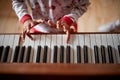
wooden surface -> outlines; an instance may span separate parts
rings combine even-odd
[[[98,31],[98,27],[104,24],[115,21],[119,19],[120,19],[120,7],[119,3],[120,5],[120,0],[90,0],[91,4],[88,8],[88,10],[83,16],[79,18],[78,22],[79,30],[77,31],[82,32],[94,32]],[[21,26],[15,13],[12,8],[12,1],[10,0],[0,0],[0,33],[16,33],[16,32],[18,33],[22,31]]]
[[[20,25],[17,17],[15,13],[12,8],[12,0],[0,0],[0,33],[12,33],[21,32]]]
[[[120,10],[120,6],[119,3],[120,5],[120,0],[90,0],[91,4],[88,8],[88,10],[81,18],[80,17],[78,21],[79,29],[80,32],[85,32],[83,31],[89,32],[89,31],[91,32],[98,31],[99,26],[109,23],[113,22],[119,19],[120,21],[120,12],[119,8]]]
[[[114,79],[120,80],[120,65],[110,64],[76,64],[78,65],[74,64],[75,65],[71,64],[40,64],[42,63],[38,64],[26,63],[22,64],[12,63],[10,63],[5,64],[0,64],[0,79],[7,80],[11,79],[14,80],[116,80]]]
[[[52,64],[46,63],[48,64],[41,63],[39,64],[35,63],[37,64],[31,63],[0,63],[0,74],[20,74],[35,75],[70,75],[68,76],[72,75],[76,75],[83,76],[83,75],[96,76],[100,75],[103,76],[103,75],[105,76],[110,75],[108,76],[112,75],[110,76],[116,75],[120,75],[120,65],[118,64]]]

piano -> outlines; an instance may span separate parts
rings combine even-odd
[[[8,79],[19,80],[23,79],[36,80],[43,79],[52,80],[61,79],[66,80],[64,79],[74,80],[76,79],[89,80],[93,79],[98,80],[104,79],[105,80],[115,78],[113,79],[120,78],[120,33],[114,33],[81,33],[71,34],[69,43],[67,45],[66,40],[66,35],[64,34],[33,34],[31,35],[35,38],[34,42],[27,37],[26,36],[25,41],[21,41],[20,34],[0,34],[0,79]]]

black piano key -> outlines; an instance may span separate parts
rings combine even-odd
[[[0,60],[1,60],[4,47],[5,46],[0,46]]]
[[[119,57],[120,59],[120,45],[118,45],[118,47]]]
[[[88,63],[88,47],[85,45],[83,49],[84,49],[84,63]]]
[[[70,53],[71,55],[70,48],[71,50],[70,46],[67,46],[66,51],[66,63],[70,63]]]
[[[7,46],[5,49],[3,57],[3,62],[7,62],[8,54],[9,54],[10,46]]]
[[[106,63],[106,57],[105,48],[102,44],[101,47],[101,51],[102,63]]]
[[[60,46],[60,63],[64,63],[64,46]]]
[[[16,46],[15,49],[14,55],[13,58],[13,62],[17,62],[19,53],[20,46]]]
[[[95,44],[94,49],[95,61],[95,63],[99,63],[99,58],[98,49],[98,45],[97,47]]]
[[[19,62],[21,62],[19,63],[23,62],[25,50],[25,46],[24,45],[21,49]]]
[[[112,48],[109,44],[108,46],[108,53],[109,61],[110,63],[114,63],[113,57]]]
[[[30,56],[32,47],[30,46],[28,46],[27,50],[26,61],[28,64],[30,61]]]
[[[36,62],[39,63],[40,61],[41,50],[41,46],[38,46],[37,51]]]
[[[54,52],[53,63],[57,63],[57,46],[54,46]]]
[[[43,63],[46,63],[47,61],[47,56],[48,46],[44,46],[44,50],[43,59]]]
[[[81,63],[81,47],[79,46],[77,46],[77,63]]]

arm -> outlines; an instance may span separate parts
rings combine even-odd
[[[15,12],[18,17],[20,22],[23,23],[27,20],[30,19],[32,19],[28,12],[25,0],[12,0],[12,6]]]
[[[67,19],[65,18],[66,19],[65,21],[68,22],[66,20],[68,20],[72,20],[70,21],[69,21],[68,25],[70,25],[71,27],[72,24],[77,22],[78,18],[82,16],[87,10],[87,6],[88,7],[90,3],[89,0],[73,0],[71,5],[72,7],[71,13],[64,16],[63,19],[63,21],[65,16],[66,17],[70,19]]]
[[[30,31],[32,28],[33,27],[39,23],[44,21],[40,19],[40,20],[33,21],[31,17],[28,12],[26,2],[25,1],[27,0],[12,0],[12,5],[15,12],[19,19],[19,20],[23,25],[23,29],[22,36],[21,36],[23,40],[25,39],[25,35],[26,35],[31,39],[33,40],[33,38],[30,33]]]
[[[77,32],[77,22],[78,18],[82,16],[87,10],[87,6],[88,7],[90,3],[89,0],[72,0],[71,6],[72,8],[71,13],[64,16],[63,17],[61,20],[57,22],[57,28],[60,29],[61,29],[65,32],[66,32],[67,37],[67,41],[66,41],[68,44],[70,37],[70,33],[73,32]]]

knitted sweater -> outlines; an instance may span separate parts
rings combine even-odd
[[[67,21],[69,26],[70,24],[70,26],[75,23],[76,23],[76,22],[78,19],[80,17],[86,12],[87,8],[90,3],[89,4],[89,0],[28,0],[29,4],[31,8],[31,12],[29,14],[28,11],[26,4],[26,0],[12,0],[12,2],[13,8],[18,17],[20,22],[23,23],[28,19],[32,19],[34,20],[36,19],[51,20],[54,22],[58,21],[59,20],[64,17],[65,17],[66,23]]]

